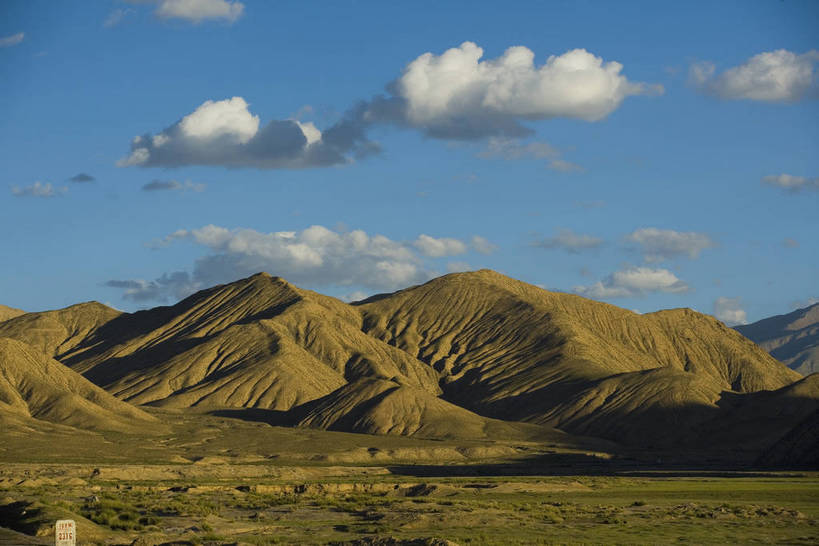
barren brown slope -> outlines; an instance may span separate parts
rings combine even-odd
[[[3,305],[0,305],[0,322],[2,322],[21,315],[25,314],[25,311]]]
[[[637,432],[643,413],[653,419],[668,408],[712,408],[722,391],[750,392],[779,389],[800,377],[740,335],[714,319],[683,308],[644,315],[572,295],[549,292],[486,270],[477,272],[448,275],[394,294],[374,297],[357,305],[364,315],[364,330],[439,369],[446,399],[480,414],[510,420],[525,420],[565,426],[571,432],[610,431],[609,438],[616,437],[612,424],[617,421]],[[579,403],[588,409],[581,411],[574,407]],[[657,369],[666,371],[639,373]]]
[[[405,353],[361,333],[361,317],[357,310],[337,300],[294,287],[282,279],[260,274],[246,279],[200,292],[174,306],[122,315],[107,323],[63,356],[64,362],[120,398],[134,403],[167,406],[249,407],[284,410],[330,393],[350,381],[362,376],[389,379],[435,394],[439,392],[436,372]]]
[[[803,375],[819,372],[819,303],[814,305],[785,314],[767,318],[751,324],[736,327],[736,330],[758,344],[776,358]]]
[[[0,323],[0,337],[9,337],[23,342],[53,358],[61,359],[76,346],[87,339],[96,329],[119,316],[120,312],[97,302],[87,302],[74,305],[63,309],[43,312],[26,313]]]
[[[487,438],[493,435],[512,437],[527,427],[495,420],[520,421],[637,444],[673,445],[693,439],[701,443],[711,440],[699,430],[716,431],[742,421],[733,400],[764,400],[751,394],[785,388],[800,377],[741,335],[712,318],[683,308],[643,315],[576,296],[549,292],[489,271],[444,276],[418,287],[348,305],[263,274],[199,292],[175,305],[127,315],[90,304],[42,314],[25,315],[0,324],[0,333],[36,343],[124,401],[170,407],[252,408],[290,412],[286,419],[293,424],[383,434]],[[775,425],[787,431],[810,408],[808,403],[780,418]]]
[[[119,400],[60,363],[21,342],[7,338],[0,338],[0,419],[8,423],[26,423],[30,418],[84,429],[128,431],[156,425],[155,419],[137,408]]]

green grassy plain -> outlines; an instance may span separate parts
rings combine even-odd
[[[816,474],[764,475],[721,477],[690,475],[682,477],[661,473],[654,477],[612,476],[542,476],[415,479],[392,472],[372,473],[356,480],[357,468],[325,469],[326,479],[302,481],[199,476],[183,487],[164,480],[108,481],[87,477],[85,485],[72,478],[77,466],[40,466],[38,475],[18,485],[5,480],[0,513],[3,526],[31,535],[47,536],[56,517],[72,517],[78,521],[80,543],[128,544],[141,536],[145,544],[381,544],[434,544],[433,539],[444,539],[460,544],[640,543],[742,544],[759,543],[815,544],[819,539],[819,479]],[[3,471],[7,478],[22,468]],[[48,480],[38,477],[47,473],[55,477]],[[6,543],[13,544],[13,535],[7,534]]]

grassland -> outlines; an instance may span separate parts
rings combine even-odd
[[[313,480],[292,480],[226,477],[224,471],[191,479],[151,480],[151,467],[137,480],[103,480],[112,468],[81,479],[75,475],[84,468],[70,465],[41,465],[34,471],[13,465],[4,469],[4,497],[0,511],[3,526],[40,538],[46,545],[54,518],[72,517],[78,521],[78,536],[89,543],[128,544],[140,537],[142,544],[435,544],[437,539],[463,544],[631,543],[780,543],[815,544],[819,538],[819,476],[812,474],[774,474],[718,476],[659,473],[655,476],[550,476],[417,479],[388,469],[325,468],[323,479],[313,470]],[[6,543],[13,544],[17,535],[6,531]],[[13,484],[20,472],[31,475]]]

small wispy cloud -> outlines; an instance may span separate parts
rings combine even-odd
[[[562,152],[545,141],[536,141],[524,142],[517,138],[499,137],[490,137],[486,146],[477,156],[483,159],[503,159],[509,161],[531,159],[543,159],[548,161],[547,167],[558,172],[583,172],[585,169],[579,165],[572,163],[561,158]]]
[[[72,182],[77,183],[86,183],[95,181],[96,179],[95,177],[87,173],[82,172],[68,179]]]
[[[555,236],[543,239],[534,243],[533,246],[548,249],[559,249],[572,254],[576,254],[583,251],[596,249],[602,246],[604,242],[603,239],[586,234],[582,234],[576,233],[570,229],[560,229]]]
[[[547,167],[552,170],[560,172],[569,173],[575,172],[579,173],[581,172],[585,172],[585,168],[577,164],[567,161],[560,159],[554,159],[549,162]]]
[[[135,13],[135,10],[131,8],[117,8],[111,11],[103,23],[103,27],[108,28],[112,28],[120,24],[124,19],[130,15]]]
[[[718,297],[713,304],[714,310],[714,316],[719,320],[723,322],[727,325],[732,326],[743,324],[748,324],[746,311],[742,307],[742,303],[740,298]]]
[[[784,189],[791,192],[798,192],[802,190],[819,190],[819,178],[811,178],[800,176],[795,176],[786,174],[764,176],[761,181],[766,184]]]
[[[486,255],[491,254],[497,250],[498,246],[494,244],[485,238],[477,235],[472,237],[470,242],[472,249],[481,254],[485,254]]]
[[[19,44],[24,40],[25,34],[24,32],[21,32],[8,36],[0,38],[0,48],[9,47],[15,46]]]
[[[44,183],[37,181],[32,184],[27,186],[14,186],[11,191],[14,196],[19,197],[26,197],[49,198],[57,196],[66,193],[69,189],[66,187],[56,187],[49,183]]]
[[[798,309],[807,308],[817,304],[819,304],[819,297],[810,297],[803,300],[792,301],[790,305],[791,309],[795,310]]]
[[[241,2],[225,0],[160,0],[155,11],[156,15],[161,18],[168,19],[172,18],[185,20],[192,23],[197,24],[207,20],[215,20],[232,23],[239,19],[243,15],[245,5]]]
[[[188,191],[201,192],[206,189],[206,184],[202,183],[195,183],[190,180],[186,180],[182,182],[173,179],[171,180],[160,180],[156,179],[142,186],[142,190],[150,192],[155,191]]]
[[[665,230],[652,227],[638,229],[627,236],[625,240],[638,246],[646,262],[659,262],[681,256],[686,256],[691,259],[697,259],[703,250],[713,248],[718,245],[711,237],[704,233],[692,232],[683,232],[672,230]]]

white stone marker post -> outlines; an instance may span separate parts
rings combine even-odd
[[[74,520],[57,520],[55,527],[55,546],[76,546],[76,524]]]

